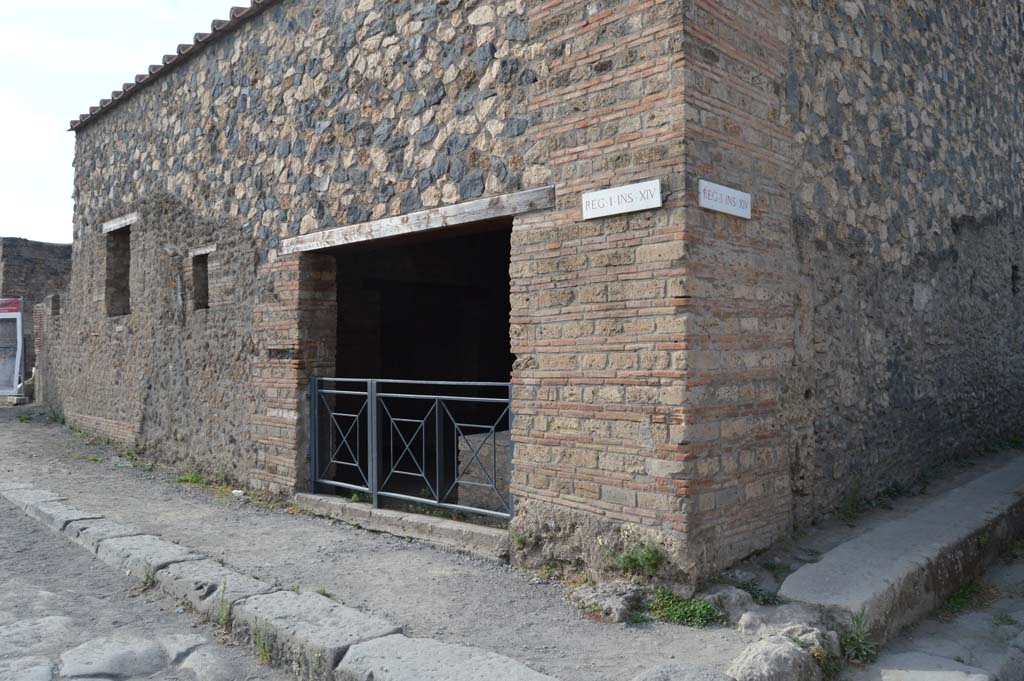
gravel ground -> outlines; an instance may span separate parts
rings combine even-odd
[[[0,498],[0,681],[49,681],[57,670],[73,674],[73,666],[84,664],[98,677],[105,671],[119,671],[118,678],[163,681],[283,681],[289,677],[282,671],[260,668],[245,648],[220,645],[212,625],[198,623],[174,602],[154,591],[139,592],[139,585],[27,516]]]
[[[569,681],[626,681],[645,669],[677,660],[723,671],[750,639],[728,628],[698,630],[666,624],[616,625],[595,623],[583,617],[566,602],[561,586],[538,582],[533,575],[501,565],[316,518],[254,507],[195,486],[176,484],[171,470],[147,470],[120,458],[108,447],[100,446],[54,422],[38,407],[0,409],[0,479],[25,482],[66,496],[70,504],[194,548],[239,571],[282,586],[326,590],[343,603],[380,615],[404,627],[407,635],[477,646],[518,659],[536,670]]]

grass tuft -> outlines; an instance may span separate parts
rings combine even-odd
[[[144,567],[144,572],[141,584],[141,590],[144,591],[150,590],[156,586],[155,574],[151,564],[147,562]]]
[[[879,650],[879,644],[871,638],[865,615],[862,611],[853,616],[851,631],[843,635],[841,642],[843,655],[847,662],[860,665],[869,664],[877,658]]]
[[[765,606],[777,606],[782,604],[782,599],[775,593],[762,588],[755,580],[749,580],[747,581],[734,583],[734,586],[747,592],[752,598],[755,604]]]
[[[619,570],[625,573],[650,577],[655,576],[666,560],[665,554],[656,545],[649,543],[644,543],[616,557],[615,562]]]
[[[205,483],[204,477],[197,471],[193,469],[179,475],[175,479],[177,483],[185,484],[202,485]]]
[[[999,613],[993,617],[992,621],[995,626],[1019,626],[1020,623],[1013,617],[1005,613]]]
[[[961,614],[968,611],[984,608],[998,600],[1002,597],[1002,593],[996,586],[976,581],[965,584],[950,595],[939,609],[937,615],[940,620],[949,621]]]
[[[218,604],[217,621],[218,627],[222,635],[226,636],[230,633],[231,625],[231,610],[230,605],[226,599],[227,583],[226,578],[221,585]]]
[[[650,615],[659,620],[699,628],[727,624],[726,614],[714,605],[702,599],[684,599],[665,589],[657,589],[648,601],[647,608]]]

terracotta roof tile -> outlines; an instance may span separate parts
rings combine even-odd
[[[137,92],[158,79],[203,50],[206,46],[228,33],[236,29],[247,21],[281,0],[252,0],[249,7],[233,7],[229,12],[229,20],[213,20],[210,33],[196,33],[192,44],[178,44],[176,54],[163,56],[162,63],[149,66],[148,73],[135,76],[134,83],[124,83],[122,90],[114,91],[109,99],[102,99],[98,106],[90,107],[89,111],[70,122],[70,130],[79,131],[98,117],[107,112]]]

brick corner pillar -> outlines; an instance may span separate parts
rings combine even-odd
[[[253,425],[256,445],[256,463],[251,474],[253,487],[276,493],[289,493],[305,489],[308,483],[309,405],[308,392],[310,377],[330,375],[334,369],[337,325],[336,274],[335,258],[329,254],[317,252],[299,254],[272,259],[261,267],[259,274],[260,288],[255,321],[258,355],[254,365],[254,385],[258,399]]]
[[[796,171],[794,136],[783,111],[789,65],[788,13],[782,11],[785,0],[742,0],[726,7],[712,0],[693,0],[687,14],[684,50],[688,56],[685,81],[686,117],[687,266],[685,275],[670,282],[670,295],[686,301],[686,397],[678,435],[688,448],[690,496],[687,501],[691,554],[703,575],[714,573],[785,536],[793,526],[791,469],[796,425],[787,414],[787,382],[795,362],[796,297],[799,284],[799,260],[791,228],[793,184]],[[748,220],[700,207],[698,190],[701,179],[752,194],[752,218]]]
[[[517,217],[513,228],[511,267],[512,350],[517,358],[513,373],[515,519],[512,524],[514,560],[521,565],[560,564],[605,578],[626,552],[657,550],[663,558],[658,575],[680,585],[695,584],[698,574],[688,543],[689,454],[675,436],[684,414],[685,382],[685,317],[669,286],[686,272],[684,98],[682,41],[685,4],[670,0],[637,3],[626,0],[604,3],[596,15],[584,4],[569,1],[530,6],[529,31],[545,56],[531,93],[530,159],[543,158],[546,175],[537,180],[556,186],[555,210]],[[586,220],[581,216],[581,194],[660,179],[663,208]]]

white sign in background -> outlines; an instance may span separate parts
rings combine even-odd
[[[752,195],[735,189],[703,180],[699,180],[699,207],[747,219],[751,219]]]
[[[584,220],[659,208],[662,206],[661,180],[653,180],[646,182],[610,189],[584,193],[582,197],[582,212]]]

